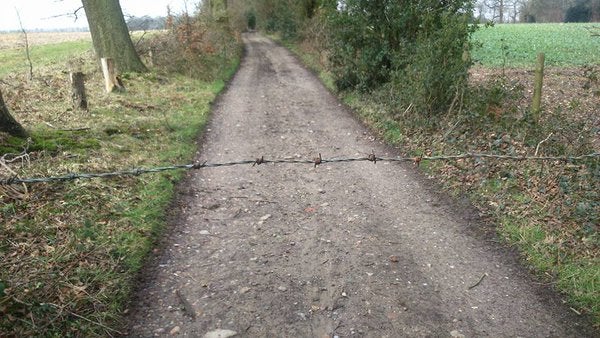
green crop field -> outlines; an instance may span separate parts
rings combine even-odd
[[[91,40],[80,40],[78,41],[69,41],[65,42],[31,46],[30,49],[30,56],[35,72],[38,67],[48,66],[57,63],[62,62],[66,70],[66,62],[69,58],[76,57],[84,53],[92,50],[92,44]],[[0,49],[0,78],[15,72],[19,72],[25,74],[28,70],[28,62],[24,46],[19,48]]]
[[[482,45],[474,49],[473,58],[484,66],[489,67],[500,67],[506,62],[507,67],[523,67],[535,64],[537,52],[545,52],[547,66],[561,67],[578,66],[594,64],[600,64],[600,36],[593,36],[592,31],[597,34],[600,29],[600,24],[550,23],[552,24],[497,24],[491,27],[482,27],[473,35],[473,41]]]

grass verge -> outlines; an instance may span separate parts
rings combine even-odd
[[[28,186],[0,187],[0,333],[9,336],[118,336],[119,321],[132,288],[131,282],[155,240],[164,230],[166,215],[176,184],[182,176],[182,171],[131,177],[85,180]],[[231,55],[223,72],[212,83],[181,76],[171,76],[156,74],[124,74],[123,78],[127,91],[120,94],[104,94],[101,74],[90,57],[71,57],[71,43],[66,43],[56,52],[49,62],[34,63],[34,80],[23,84],[18,75],[4,76],[4,94],[12,114],[31,132],[31,139],[26,141],[0,135],[0,149],[11,170],[21,177],[61,175],[70,172],[95,172],[186,163],[192,162],[196,148],[195,141],[206,123],[211,103],[237,68],[239,55]],[[86,82],[90,110],[86,112],[74,111],[70,106],[69,82],[62,69],[75,63],[89,75]],[[0,74],[8,74],[20,66],[3,64]],[[12,174],[2,166],[0,173],[4,178]]]

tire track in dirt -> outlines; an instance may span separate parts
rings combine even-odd
[[[162,249],[149,262],[130,310],[128,335],[139,337],[174,335],[199,337],[218,329],[232,330],[242,337],[418,337],[502,337],[581,337],[594,335],[589,323],[569,311],[556,294],[539,286],[526,270],[518,265],[514,254],[490,241],[490,229],[473,216],[473,211],[430,191],[427,183],[409,166],[388,163],[376,164],[362,162],[318,166],[285,164],[207,169],[190,174],[180,189],[177,211]],[[244,35],[247,55],[228,89],[214,107],[214,114],[199,155],[199,160],[230,161],[255,157],[276,158],[313,158],[319,151],[326,157],[364,155],[372,150],[379,156],[397,155],[369,134],[324,87],[284,49],[258,34]],[[487,274],[477,287],[471,287]]]

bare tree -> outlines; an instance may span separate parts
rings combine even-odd
[[[521,11],[526,1],[524,0],[506,0],[507,8],[510,19],[512,23],[516,23],[519,19],[521,14]]]
[[[484,21],[485,19],[485,8],[484,1],[480,0],[476,2],[474,6],[474,16],[480,21]]]
[[[494,21],[500,23],[504,22],[506,3],[509,0],[478,0],[475,4],[475,8],[477,12],[478,18],[483,21],[488,20]]]
[[[486,0],[482,2],[487,9],[487,11],[491,16],[491,20],[496,21],[494,22],[502,23],[504,22],[504,18],[505,0]]]
[[[28,79],[30,82],[33,78],[33,66],[30,54],[30,50],[29,46],[28,35],[26,31],[23,26],[19,11],[15,8],[22,34],[23,32],[25,43],[25,49],[26,55],[28,62],[29,68]]]

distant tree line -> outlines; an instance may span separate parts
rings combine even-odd
[[[156,30],[165,29],[167,18],[165,17],[157,17],[143,16],[141,17],[131,16],[126,21],[128,29],[131,31]]]
[[[600,0],[477,0],[474,14],[481,22],[492,21],[499,23],[531,22],[600,22]]]
[[[56,32],[88,32],[90,28],[86,27],[82,27],[60,28],[44,28],[26,29],[27,33],[35,33]],[[8,30],[0,31],[0,33],[20,33],[23,31],[20,29],[10,29],[12,30]]]
[[[131,16],[126,19],[127,28],[131,31],[158,30],[165,29],[167,18],[165,17],[157,17],[143,16],[141,17]],[[88,32],[90,28],[86,26],[84,27],[58,28],[48,29],[29,29],[26,31],[32,33],[45,32]],[[21,32],[21,29],[15,29],[13,30],[2,31],[5,32],[12,33],[15,32]]]

